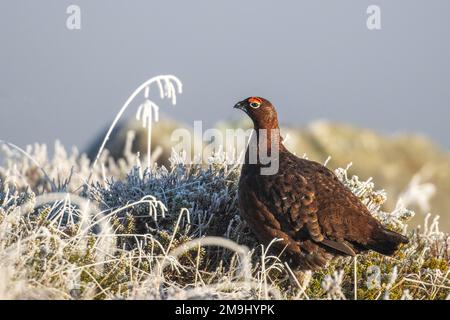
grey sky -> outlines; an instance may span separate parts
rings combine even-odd
[[[175,108],[164,102],[159,103],[165,114],[192,124],[194,120],[204,120],[208,126],[218,121],[243,116],[231,108],[236,101],[251,95],[260,95],[268,98],[278,107],[281,122],[296,125],[303,125],[315,119],[330,119],[376,129],[386,133],[419,132],[426,134],[445,147],[450,147],[450,110],[450,0],[346,1],[239,1],[235,0],[219,1],[99,1],[47,1],[2,0],[0,7],[0,138],[22,146],[34,142],[52,142],[58,138],[66,145],[76,145],[83,148],[110,123],[128,95],[143,81],[157,74],[175,74],[184,82],[184,92]],[[369,4],[378,4],[382,11],[382,31],[369,31],[366,27],[366,9]],[[81,7],[82,30],[70,32],[66,27],[66,7],[74,3]]]

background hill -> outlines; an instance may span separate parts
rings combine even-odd
[[[437,146],[424,136],[410,134],[386,135],[370,130],[349,125],[322,121],[316,121],[303,128],[283,127],[282,132],[287,147],[298,155],[323,163],[330,157],[327,165],[332,168],[346,167],[351,163],[349,174],[354,174],[365,180],[372,177],[378,188],[385,189],[390,196],[385,205],[384,210],[393,210],[397,204],[398,198],[402,198],[405,205],[415,210],[417,214],[410,223],[413,227],[422,222],[425,215],[429,212],[440,215],[440,225],[443,230],[450,231],[449,197],[450,193],[450,153]],[[145,154],[147,134],[138,122],[132,120],[121,124],[115,131],[107,147],[114,158],[121,157],[126,144],[128,131],[134,131],[135,138],[132,145],[132,151]],[[181,127],[193,131],[188,125],[172,120],[165,120],[154,124],[153,143],[153,153],[158,164],[168,165],[168,160],[174,143],[170,140],[171,134],[174,129]],[[215,127],[223,131],[230,128],[251,128],[250,120],[244,119],[239,121],[220,122]],[[100,135],[92,144],[88,151],[88,156],[93,158],[104,135]],[[200,141],[202,137],[194,137]]]

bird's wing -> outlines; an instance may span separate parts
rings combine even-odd
[[[343,248],[341,245],[348,247],[352,250],[360,245],[365,246],[374,230],[380,227],[379,223],[370,213],[363,203],[345,186],[338,179],[330,170],[318,163],[312,161],[304,160],[309,162],[303,165],[302,171],[308,182],[314,185],[314,195],[317,209],[316,213],[321,232],[326,239],[338,243],[341,247],[338,249],[333,246],[336,244],[328,242],[324,244],[340,251],[348,253],[347,248]],[[303,168],[307,166],[308,169]]]
[[[286,158],[282,164],[282,170],[275,175],[267,176],[259,176],[260,182],[256,183],[257,193],[259,198],[269,209],[278,221],[281,221],[281,226],[288,234],[301,240],[312,240],[316,242],[321,242],[324,238],[318,220],[318,203],[316,197],[316,189],[314,184],[303,174],[302,170],[298,170],[296,163],[292,159]],[[300,233],[303,237],[299,236]]]
[[[241,177],[239,188],[239,205],[241,214],[258,239],[266,245],[271,244],[271,249],[282,255],[290,262],[292,267],[303,269],[316,269],[324,267],[332,257],[329,252],[313,241],[309,237],[301,240],[292,238],[296,235],[296,225],[291,223],[291,218],[282,210],[288,210],[289,206],[286,202],[281,200],[280,195],[283,196],[286,190],[282,191],[278,191],[274,194],[279,201],[270,198],[271,190],[278,190],[278,188],[271,188],[278,180],[269,178],[262,183],[256,176],[245,177]],[[275,238],[279,240],[271,242]]]
[[[320,244],[322,244],[332,249],[333,249],[342,254],[351,256],[355,256],[356,254],[353,247],[348,243],[346,241],[342,241],[340,242],[327,239],[323,239]]]
[[[301,241],[311,240],[329,249],[336,254],[354,256],[359,249],[358,244],[367,244],[367,237],[376,222],[365,207],[349,189],[344,186],[330,170],[318,163],[292,156],[283,161],[283,170],[274,176],[260,177],[266,181],[262,185],[265,190],[260,190],[259,194],[265,194],[264,202],[276,216],[278,221],[284,221],[282,226],[292,238]]]

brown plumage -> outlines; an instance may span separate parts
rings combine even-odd
[[[276,110],[268,100],[257,97],[251,97],[240,102],[234,106],[247,113],[253,121],[259,145],[267,145],[267,154],[272,154],[279,162],[279,170],[275,174],[263,175],[260,168],[267,167],[258,157],[256,163],[249,163],[249,150],[247,150],[246,159],[241,172],[238,194],[240,213],[259,240],[267,246],[275,237],[283,240],[274,243],[272,248],[279,253],[284,260],[297,270],[317,269],[325,266],[333,256],[353,256],[360,252],[371,250],[387,255],[392,255],[401,243],[408,243],[407,238],[382,226],[370,213],[364,204],[346,187],[338,179],[330,170],[318,163],[297,157],[286,149],[281,141]],[[279,147],[278,158],[274,149],[272,143]],[[261,129],[269,130],[267,135],[260,134]]]

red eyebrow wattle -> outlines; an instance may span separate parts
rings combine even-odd
[[[248,102],[251,103],[255,102],[261,104],[262,102],[263,101],[259,98],[257,97],[252,97],[248,99]]]

